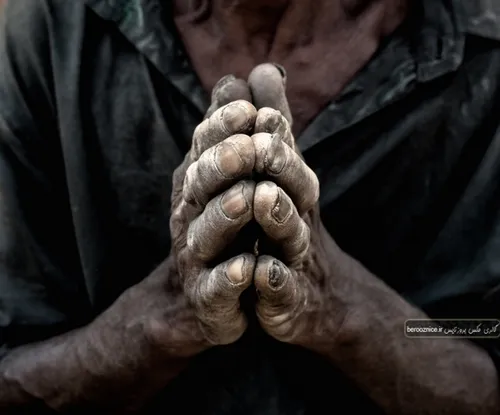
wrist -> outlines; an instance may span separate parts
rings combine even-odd
[[[309,345],[302,345],[323,355],[341,357],[344,352],[348,352],[358,343],[365,339],[368,332],[378,325],[377,319],[390,310],[391,304],[387,305],[387,287],[353,258],[338,248],[330,250],[329,261],[325,274],[322,278],[324,282],[321,288],[317,287],[309,297],[316,304],[311,308],[320,310],[316,316],[311,319],[319,324],[310,324],[309,327],[318,327],[317,333],[313,331],[309,337]]]

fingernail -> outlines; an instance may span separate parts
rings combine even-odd
[[[278,133],[285,130],[283,129],[281,119],[281,115],[279,111],[269,108],[265,107],[265,108],[260,109],[260,113],[256,120],[255,129],[255,133],[262,132],[272,134]]]
[[[224,127],[227,131],[235,133],[238,132],[243,132],[248,126],[250,117],[248,112],[244,106],[239,104],[233,103],[235,104],[230,104],[223,110],[222,117],[222,122]]]
[[[219,144],[216,151],[216,155],[215,159],[217,166],[222,174],[225,176],[233,177],[237,175],[241,170],[243,166],[243,161],[240,155],[237,151],[235,147],[228,143],[224,142]]]
[[[244,274],[245,257],[240,257],[230,263],[227,268],[226,273],[227,277],[231,283],[235,284],[239,284],[245,281]]]
[[[221,78],[214,86],[212,91],[214,92],[212,93],[216,93],[219,89],[233,81],[237,79],[236,78],[234,75],[230,74]]]
[[[289,198],[284,197],[282,193],[283,192],[281,189],[278,191],[278,195],[276,203],[271,212],[274,219],[280,223],[284,222],[288,218],[292,212],[293,207],[290,202]]]
[[[236,219],[248,211],[248,205],[246,200],[244,196],[244,186],[245,185],[241,184],[236,185],[225,193],[221,200],[221,207],[224,213],[228,218],[232,219]]]
[[[285,69],[282,65],[275,63],[272,64],[277,68],[281,75],[283,79],[283,83],[286,84],[287,77],[287,73]]]
[[[286,163],[286,154],[284,146],[280,136],[276,134],[274,134],[271,141],[267,150],[267,167],[269,171],[275,174],[279,174],[283,169]]]
[[[268,282],[270,287],[275,290],[281,288],[284,282],[284,278],[285,276],[282,268],[277,262],[273,261],[273,262],[269,268],[268,273]]]

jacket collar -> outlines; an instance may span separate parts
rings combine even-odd
[[[426,81],[456,69],[461,64],[464,42],[463,35],[467,28],[473,31],[500,37],[500,6],[491,6],[487,0],[422,0],[422,15],[419,21],[417,50],[416,55],[419,81]],[[182,68],[187,62],[176,41],[172,22],[168,21],[172,0],[85,0],[88,5],[103,18],[114,22],[120,30],[135,46],[142,53],[164,72],[172,74],[172,70]],[[176,64],[182,55],[184,63]]]
[[[413,27],[409,31],[412,35],[410,48],[401,48],[396,41],[379,54],[345,89],[341,95],[307,128],[299,139],[299,146],[304,151],[325,138],[356,123],[399,99],[406,94],[418,83],[425,83],[457,70],[463,61],[466,33],[495,37],[500,40],[500,7],[490,5],[488,0],[422,0],[416,3],[416,15],[410,16]],[[210,97],[202,88],[195,73],[189,69],[189,62],[178,39],[171,15],[171,0],[85,0],[88,6],[104,19],[112,21],[136,48],[159,69],[170,82],[194,104],[202,115],[208,107]],[[363,97],[366,93],[379,95],[381,99],[372,99],[368,105]],[[341,121],[332,126],[329,119],[339,112]],[[345,106],[340,104],[350,100],[350,112],[344,116]]]
[[[177,38],[173,24],[168,17],[170,13],[171,0],[85,0],[86,4],[103,19],[113,22],[127,39],[180,91],[189,96],[190,100],[200,112],[204,113],[209,104],[208,96],[203,90],[195,74],[189,70],[189,63]]]

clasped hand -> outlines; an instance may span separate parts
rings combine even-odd
[[[297,149],[291,130],[291,121],[285,117],[287,104],[283,102],[285,81],[275,82],[279,70],[269,65],[256,67],[248,82],[254,101],[270,103],[268,107],[255,106],[247,100],[236,100],[214,110],[195,130],[191,149],[184,162],[175,172],[172,202],[171,230],[174,250],[185,294],[193,308],[204,338],[212,345],[232,343],[242,335],[248,324],[239,302],[241,293],[253,285],[258,293],[255,311],[263,330],[278,340],[314,348],[324,341],[326,332],[335,331],[343,315],[335,308],[336,302],[329,290],[328,276],[339,263],[342,254],[321,224],[318,207],[319,185],[317,176],[306,164]],[[230,79],[217,85],[219,94],[230,89]],[[271,84],[263,93],[258,91],[267,83]],[[213,102],[217,103],[217,92],[214,88]]]

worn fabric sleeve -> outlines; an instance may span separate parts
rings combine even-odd
[[[64,165],[57,137],[57,110],[54,106],[52,97],[53,85],[51,67],[51,39],[47,28],[48,6],[45,1],[18,0],[9,2],[0,18],[0,359],[10,348],[47,338],[83,323],[86,305],[73,229],[65,182]]]

